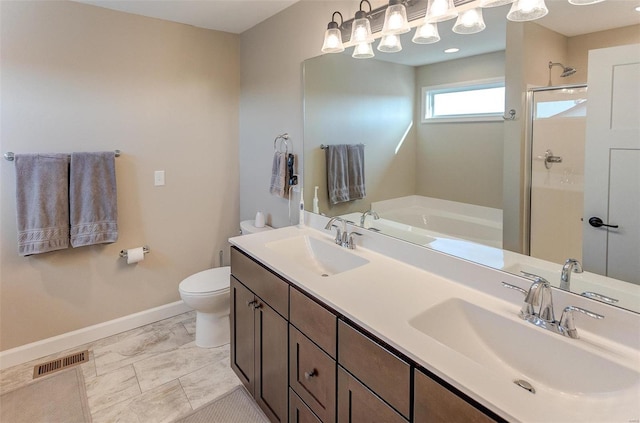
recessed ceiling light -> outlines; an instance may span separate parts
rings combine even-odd
[[[449,48],[445,50],[444,49],[444,53],[455,53],[459,51],[459,48]]]
[[[635,11],[640,12],[640,6],[636,6],[635,9]]]

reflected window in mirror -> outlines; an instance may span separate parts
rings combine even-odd
[[[503,78],[474,81],[426,87],[422,87],[422,122],[424,123],[456,120],[461,121],[495,120],[502,120],[505,107],[505,83]]]

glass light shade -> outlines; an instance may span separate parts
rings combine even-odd
[[[406,13],[406,9],[404,5],[396,2],[398,0],[391,0],[387,9],[386,9],[384,22],[382,31],[382,35],[402,34],[410,31]]]
[[[341,36],[341,31],[337,28],[330,28],[326,30],[325,35],[323,46],[321,51],[324,53],[339,53],[344,51],[344,48]]]
[[[598,3],[605,1],[606,0],[568,0],[570,4],[577,5],[588,5]]]
[[[440,22],[452,19],[458,16],[458,13],[454,5],[453,0],[428,0],[425,19],[426,22]]]
[[[399,36],[395,34],[389,34],[391,35],[386,35],[382,37],[378,45],[377,49],[382,52],[388,53],[392,53],[401,51],[402,49],[401,41]]]
[[[479,6],[484,8],[501,6],[512,3],[515,1],[513,0],[481,0]]]
[[[544,0],[516,0],[513,4],[507,15],[508,20],[520,22],[525,21],[529,21],[541,18],[547,14],[548,10],[545,4]]]
[[[350,41],[357,44],[362,43],[370,43],[374,41],[374,38],[372,34],[369,19],[365,18],[356,18],[353,22],[352,27],[352,31]]]
[[[355,45],[354,51],[352,55],[353,58],[364,59],[374,57],[373,49],[371,43],[362,42],[364,43],[359,43]]]
[[[470,9],[463,12],[459,15],[455,24],[452,29],[455,33],[462,34],[470,34],[477,33],[487,28],[484,22],[481,8],[473,8],[475,9]]]
[[[429,23],[427,22],[417,28],[412,41],[417,44],[429,44],[437,42],[440,40],[437,25],[436,23]]]

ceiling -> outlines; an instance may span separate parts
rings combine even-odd
[[[84,3],[115,10],[182,23],[204,28],[239,34],[249,29],[293,4],[299,0],[74,0]],[[640,23],[640,13],[634,12],[633,8],[640,5],[640,0],[610,0],[587,6],[573,6],[566,0],[545,0],[551,13],[535,22],[567,36],[572,36]],[[493,9],[500,9],[502,14],[506,15],[509,5],[496,8],[484,9],[486,14]],[[374,8],[387,2],[383,0],[370,1]]]

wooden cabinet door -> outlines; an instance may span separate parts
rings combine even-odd
[[[332,358],[294,327],[290,324],[289,369],[289,383],[292,388],[324,423],[335,423],[336,384],[336,362]]]
[[[231,367],[250,393],[254,394],[253,384],[254,380],[254,320],[254,310],[255,298],[252,292],[233,277],[230,277],[230,310],[231,318],[230,357]]]
[[[341,367],[339,365],[338,370],[338,423],[354,423],[358,422],[375,423],[408,423],[403,417],[370,390]]]
[[[290,387],[289,394],[289,423],[322,423],[321,421]]]
[[[272,422],[287,422],[288,404],[288,382],[287,378],[288,370],[288,322],[261,299],[256,297],[258,303],[255,304],[255,352],[254,361],[255,365],[254,396],[255,400]]]
[[[414,369],[414,422],[419,423],[487,423],[496,421],[482,412],[420,371]]]

